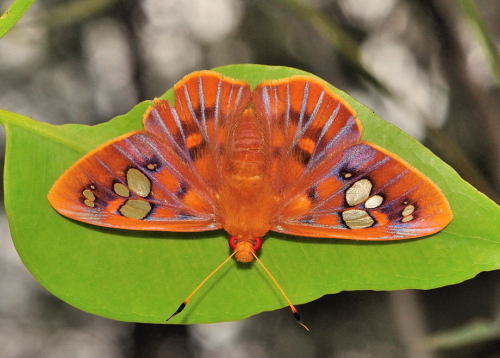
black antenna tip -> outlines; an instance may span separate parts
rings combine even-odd
[[[294,313],[293,311],[294,318],[299,322],[301,322],[301,318],[299,313],[297,312],[299,311],[295,311]]]
[[[182,302],[178,308],[166,321],[168,321],[175,316],[181,312],[185,307],[186,306],[186,302]]]
[[[293,315],[298,324],[300,325],[309,332],[310,332],[310,330],[306,324],[302,321],[299,313],[297,312],[299,311],[292,311]]]

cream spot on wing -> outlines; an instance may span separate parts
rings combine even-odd
[[[407,205],[403,210],[401,215],[405,217],[410,215],[413,214],[414,210],[415,210],[415,206],[413,205]]]
[[[342,211],[342,218],[346,224],[350,229],[359,229],[371,227],[374,223],[373,218],[364,210],[354,209],[349,210]]]
[[[119,183],[115,183],[113,187],[114,192],[118,195],[122,197],[129,197],[130,193],[129,189],[123,184]]]
[[[146,166],[148,168],[146,169],[153,171],[151,170],[155,170],[158,166],[158,164],[154,163],[150,163]]]
[[[372,184],[370,180],[366,179],[362,179],[355,182],[347,189],[345,194],[346,200],[349,206],[353,206],[358,204],[368,199],[372,188]]]
[[[92,201],[88,199],[85,199],[84,202],[85,205],[92,208],[95,207],[95,203]]]
[[[375,195],[371,197],[364,203],[365,208],[371,209],[379,207],[382,203],[384,199],[383,198],[381,195]]]
[[[344,179],[348,179],[352,177],[353,175],[352,173],[348,172],[342,172],[341,175]]]
[[[413,215],[407,215],[409,216],[404,216],[401,220],[401,222],[405,223],[410,221],[414,219]]]
[[[148,215],[152,208],[150,202],[143,200],[128,200],[119,210],[122,215],[131,218],[138,219],[142,219]]]
[[[151,183],[149,179],[142,172],[134,168],[130,168],[126,174],[128,187],[139,196],[144,197],[148,196],[151,190]]]
[[[92,202],[95,201],[95,197],[94,193],[90,190],[89,189],[85,189],[84,191],[83,189],[82,195],[88,200]]]

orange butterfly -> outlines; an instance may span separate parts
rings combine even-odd
[[[271,274],[256,255],[262,243],[261,238],[270,230],[293,235],[362,240],[395,240],[419,237],[439,232],[451,221],[452,214],[447,201],[441,192],[429,179],[395,155],[373,144],[361,140],[361,125],[353,109],[321,80],[302,76],[262,82],[252,91],[246,82],[225,77],[214,71],[200,71],[189,74],[174,86],[175,108],[166,100],[157,99],[144,115],[144,130],[129,133],[106,143],[84,156],[59,178],[47,195],[51,205],[64,216],[90,224],[122,229],[190,232],[223,229],[230,234],[229,244],[233,251],[184,301],[169,319],[180,312],[198,289],[233,256],[240,262],[257,261],[269,275],[285,298],[298,322],[306,328],[293,305]]]

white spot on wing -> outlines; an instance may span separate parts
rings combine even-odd
[[[372,188],[372,184],[370,180],[366,179],[362,179],[357,181],[350,186],[346,191],[345,195],[346,201],[349,206],[354,206],[368,199]]]
[[[342,218],[347,226],[351,229],[359,229],[371,227],[374,223],[373,219],[365,210],[355,209],[349,209],[351,210],[346,210],[342,212]]]
[[[375,195],[371,197],[364,203],[365,208],[371,209],[379,207],[382,203],[383,201],[383,197],[380,195]]]
[[[415,206],[413,205],[408,205],[403,209],[402,214],[402,216],[407,216],[411,215],[414,211],[415,210]]]

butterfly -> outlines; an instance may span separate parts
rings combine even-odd
[[[278,283],[256,254],[262,244],[262,238],[269,231],[308,237],[385,241],[415,238],[432,234],[441,230],[452,220],[452,212],[446,199],[438,187],[411,165],[377,145],[361,140],[361,124],[352,107],[319,79],[300,75],[278,80],[264,81],[252,89],[246,82],[226,77],[214,71],[197,71],[186,76],[174,86],[175,105],[158,98],[143,116],[144,130],[131,132],[103,144],[80,159],[61,175],[48,194],[49,203],[63,216],[89,224],[120,229],[193,232],[223,229],[228,233],[232,253],[194,289],[170,318],[181,312],[196,291],[221,267],[233,257],[240,262],[257,261],[274,282],[289,305],[297,321],[306,328],[296,309]]]

